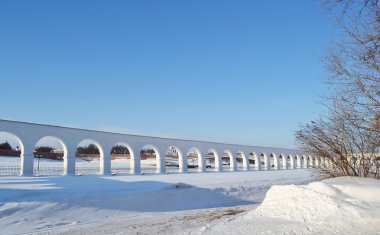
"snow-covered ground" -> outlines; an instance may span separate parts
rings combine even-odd
[[[297,185],[273,186],[268,192],[263,202],[258,208],[247,213],[247,214],[212,225],[208,225],[201,228],[194,233],[205,234],[380,234],[380,180],[348,177],[341,178],[330,179],[320,182],[314,182],[307,185]]]
[[[54,160],[43,158],[39,159],[34,157],[34,171],[36,175],[58,175],[63,174],[63,169],[64,165],[63,161],[58,160]],[[20,170],[21,157],[14,157],[0,156],[0,175],[19,175]],[[77,157],[76,160],[76,174],[86,175],[91,174],[98,174],[100,170],[100,163],[99,159],[85,160],[81,158]],[[131,167],[130,163],[130,159],[125,158],[123,159],[115,159],[111,161],[111,172],[119,174],[129,174]],[[156,159],[147,159],[141,161],[141,173],[155,173],[157,168],[156,165]],[[168,172],[178,172],[178,167],[167,167]],[[197,171],[197,169],[190,169],[190,171]]]
[[[152,175],[95,176],[61,176],[27,177],[5,176],[0,178],[0,234],[166,234],[380,234],[380,181],[376,180],[347,177],[317,181],[310,169],[292,170],[235,172]]]
[[[135,176],[131,175],[115,176],[60,176],[28,177],[6,176],[0,177],[0,234],[13,234],[34,232],[38,234],[92,234],[171,234],[199,232],[198,228],[211,224],[220,222],[255,208],[262,202],[268,189],[273,185],[296,184],[303,184],[312,181],[313,177],[310,170],[293,170],[237,172],[148,175]]]
[[[39,159],[34,157],[34,171],[35,175],[58,175],[63,174],[64,161],[43,158]],[[21,159],[20,157],[14,157],[0,156],[0,175],[19,175]],[[76,174],[86,175],[91,174],[98,174],[100,170],[100,163],[99,159],[86,160],[78,157],[76,159]],[[115,159],[111,161],[111,172],[118,174],[129,174],[131,171],[131,163],[129,158],[121,158],[119,159]],[[150,158],[148,159],[141,160],[141,174],[156,173],[157,169],[156,160],[155,158]],[[167,172],[174,173],[179,171],[178,160],[170,160],[166,168]],[[213,163],[206,162],[212,168],[207,168],[207,171],[215,171],[215,167]],[[193,159],[188,159],[189,166],[197,165],[197,162]],[[198,172],[198,168],[189,167],[187,172]],[[223,171],[229,171],[231,170],[229,165],[223,165]],[[239,163],[237,166],[238,170],[243,170],[243,165]],[[255,166],[251,165],[251,170],[255,170]]]

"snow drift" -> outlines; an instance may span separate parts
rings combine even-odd
[[[273,186],[268,192],[263,202],[257,209],[250,212],[244,216],[205,229],[204,233],[243,234],[253,234],[257,233],[268,234],[379,234],[380,230],[380,181],[372,179],[357,178],[351,177],[342,177],[340,178],[330,179],[319,182],[314,182],[303,186],[297,185]]]

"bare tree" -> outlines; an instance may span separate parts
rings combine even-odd
[[[360,113],[366,122],[360,124],[365,128],[373,128],[379,130],[374,123],[379,122],[380,118],[380,7],[379,0],[328,0],[324,2],[329,8],[334,16],[338,25],[342,30],[342,39],[338,42],[334,43],[329,51],[325,61],[329,74],[329,81],[333,87],[335,94],[335,98],[350,105],[345,105],[353,112]]]
[[[319,157],[321,161],[320,168],[321,174],[330,177],[345,176],[356,176],[376,178],[380,178],[379,145],[376,143],[380,136],[379,132],[371,129],[366,129],[362,128],[363,119],[358,115],[347,110],[344,103],[338,101],[334,101],[329,113],[327,117],[314,121],[302,127],[303,128],[295,133],[298,145],[304,150],[315,156]]]
[[[333,44],[326,57],[325,61],[329,76],[328,82],[331,86],[333,95],[328,100],[329,111],[327,116],[303,126],[295,134],[299,147],[322,159],[321,172],[326,175],[334,177],[348,175],[366,177],[379,178],[380,156],[379,152],[380,138],[380,13],[379,0],[325,0],[324,4],[335,19],[342,32],[341,40]]]

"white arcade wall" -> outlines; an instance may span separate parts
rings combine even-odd
[[[319,165],[319,159],[297,150],[253,146],[208,142],[204,141],[186,140],[154,137],[124,134],[64,127],[22,122],[5,120],[0,120],[0,133],[5,133],[13,135],[19,143],[21,154],[21,169],[20,175],[27,176],[33,176],[33,153],[37,142],[41,139],[48,136],[58,139],[63,147],[64,153],[64,175],[75,175],[75,154],[78,144],[84,140],[90,140],[98,146],[100,153],[100,174],[109,174],[111,170],[111,150],[114,145],[121,143],[129,149],[131,160],[131,174],[140,174],[140,151],[147,145],[152,146],[156,153],[157,161],[157,173],[166,173],[166,169],[165,153],[169,147],[174,147],[178,153],[179,161],[179,172],[183,173],[187,173],[187,154],[190,149],[195,149],[198,156],[198,168],[199,172],[206,172],[206,165],[205,156],[209,153],[213,153],[215,157],[215,171],[222,171],[222,156],[225,154],[230,157],[231,171],[237,171],[236,154],[240,153],[243,159],[244,170],[250,170],[248,157],[252,154],[257,164],[263,158],[265,163],[262,169],[261,163],[257,165],[257,170],[271,170],[270,165],[269,158],[273,156],[275,169],[280,169],[280,165],[279,156],[283,159],[289,159],[282,161],[282,169],[294,169],[298,166],[311,167]],[[300,163],[303,158],[303,164]]]

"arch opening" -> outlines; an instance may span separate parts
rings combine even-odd
[[[171,146],[166,150],[165,155],[166,172],[169,173],[179,173],[181,168],[180,166],[182,162],[182,155],[180,150],[179,149],[179,148],[172,146]]]
[[[302,168],[308,168],[308,157],[306,156],[302,156],[302,164],[303,164]]]
[[[188,172],[201,172],[204,170],[202,169],[204,162],[203,164],[201,155],[200,151],[197,148],[193,147],[187,152],[187,162]]]
[[[304,156],[301,156],[300,159],[300,168],[304,168],[304,163],[305,159]]]
[[[286,170],[288,165],[287,162],[287,158],[282,154],[280,154],[278,158],[278,162],[279,166],[278,169],[285,170]]]
[[[260,156],[260,169],[266,170],[270,170],[271,168],[270,160],[266,154],[267,153],[262,153]]]
[[[56,137],[52,136],[45,136],[36,143],[35,148],[33,153],[34,161],[33,167],[34,175],[56,175],[64,173],[64,161],[67,157],[67,148],[64,142],[60,139]]]
[[[223,171],[235,171],[236,169],[236,160],[235,160],[233,155],[229,150],[225,150],[224,152],[223,150],[222,163],[222,167]]]
[[[219,167],[218,156],[216,152],[216,151],[211,149],[211,151],[210,149],[206,155],[205,159],[205,163],[206,171],[209,172],[214,172],[220,170],[218,169]]]
[[[261,170],[261,162],[259,158],[256,153],[252,152],[250,152],[249,155],[249,166],[250,170]]]
[[[244,171],[248,170],[248,163],[246,158],[244,154],[240,151],[238,152],[237,153],[235,157],[236,158],[237,170],[239,171]]]
[[[143,174],[160,173],[161,161],[158,149],[155,146],[151,145],[146,145],[141,149],[140,154],[140,164],[141,174]]]
[[[21,170],[21,158],[24,157],[24,149],[22,141],[14,134],[7,132],[0,132],[0,175],[19,175]]]
[[[294,157],[292,155],[288,155],[287,158],[287,163],[288,169],[293,169],[297,168],[295,166]]]
[[[313,157],[312,156],[308,156],[308,164],[309,168],[314,168],[315,162]]]
[[[269,161],[270,165],[270,169],[273,170],[278,170],[279,168],[279,159],[275,153],[271,153],[270,156]]]
[[[77,147],[75,155],[75,171],[77,175],[96,174],[100,174],[100,158],[103,158],[103,150],[99,143],[93,140],[87,139],[80,142]]]
[[[110,153],[111,157],[111,172],[114,174],[127,174],[131,172],[131,163],[132,151],[130,146],[126,143],[122,142],[117,142],[112,148]]]
[[[296,169],[298,169],[302,168],[302,161],[300,156],[298,155],[296,155],[295,159],[296,157]]]

